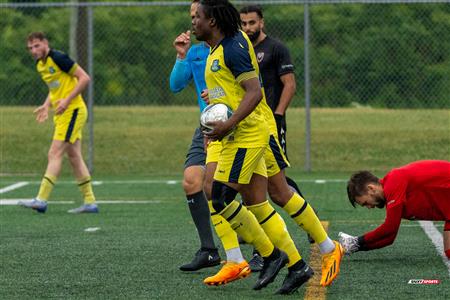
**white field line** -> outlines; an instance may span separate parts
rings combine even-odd
[[[18,182],[14,184],[10,185],[0,189],[0,194],[2,194],[16,189],[20,188],[29,184],[29,182],[23,181],[22,182]]]
[[[97,180],[92,182],[93,185],[114,184],[165,184],[172,185],[181,183],[181,180],[174,180],[171,179],[167,180]],[[294,180],[300,183],[314,183],[318,184],[335,183],[342,183],[348,181],[345,179],[305,179],[303,180]],[[69,180],[62,180],[57,182],[57,184],[76,184],[77,182]],[[28,184],[40,184],[42,181],[29,181]]]
[[[101,200],[96,202],[99,204],[158,204],[163,202],[159,200],[158,200]],[[17,205],[19,201],[29,201],[33,199],[1,199],[0,202],[0,206],[3,205]],[[72,204],[76,202],[74,201],[48,201],[49,205],[58,204]]]
[[[0,205],[17,205],[19,201],[30,201],[33,199],[1,199],[0,201]],[[72,204],[75,202],[73,201],[56,201],[52,202],[49,202],[49,204]]]
[[[439,255],[441,256],[444,263],[446,265],[449,272],[449,277],[450,275],[450,262],[447,258],[444,253],[443,244],[443,239],[442,235],[439,231],[434,225],[433,222],[429,221],[419,221],[419,223],[425,232],[433,243]]]

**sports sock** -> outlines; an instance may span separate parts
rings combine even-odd
[[[216,233],[221,242],[223,247],[226,252],[231,249],[239,248],[239,244],[236,232],[232,229],[230,223],[223,218],[220,214],[215,211],[212,205],[212,201],[208,201],[208,204],[211,215],[211,219]]]
[[[41,182],[40,188],[37,197],[38,200],[44,201],[48,201],[50,195],[56,182],[57,178],[56,176],[48,174],[45,174]]]
[[[327,238],[322,242],[318,244],[321,254],[325,254],[334,251],[335,247],[335,245],[331,239],[327,236]]]
[[[224,251],[226,252],[227,262],[233,262],[240,263],[244,261],[245,260],[240,249],[240,247],[236,247],[238,248],[234,248]]]
[[[199,238],[201,243],[201,248],[210,249],[216,249],[212,232],[211,227],[210,217],[210,213],[205,195],[203,191],[198,192],[190,195],[186,195],[188,206],[193,220],[198,233]]]
[[[93,192],[91,179],[90,175],[85,177],[81,178],[78,179],[78,186],[83,196],[85,205],[86,204],[91,204],[95,203],[95,197]]]
[[[219,213],[229,222],[236,233],[244,239],[247,243],[251,243],[259,252],[263,257],[267,257],[274,251],[274,247],[270,240],[262,228],[259,224],[254,215],[247,210],[243,205],[235,200],[233,200],[227,207]]]
[[[269,202],[267,199],[265,202],[247,207],[249,211],[253,213],[261,226],[273,244],[288,255],[289,259],[288,266],[289,267],[301,260],[301,256],[292,239],[286,227],[286,225],[282,217],[276,211]]]
[[[297,224],[301,227],[313,238],[315,242],[319,244],[325,241],[328,237],[320,221],[312,208],[302,197],[295,193],[283,208],[294,220]]]

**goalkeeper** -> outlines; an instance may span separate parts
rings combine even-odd
[[[412,220],[445,221],[444,230],[444,249],[446,256],[450,260],[450,161],[426,160],[416,162],[391,170],[382,180],[367,171],[361,171],[352,175],[348,183],[347,190],[349,200],[352,205],[358,204],[368,208],[381,208],[386,207],[386,215],[385,222],[376,229],[358,237],[349,235],[345,233],[339,233],[341,243],[347,255],[359,251],[366,251],[381,248],[392,244],[396,237],[402,218]]]

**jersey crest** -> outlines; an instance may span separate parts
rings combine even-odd
[[[216,72],[220,70],[221,68],[219,64],[219,59],[215,59],[212,63],[211,67],[211,71]]]
[[[264,57],[264,52],[258,52],[257,55],[257,62],[260,63],[263,61]]]

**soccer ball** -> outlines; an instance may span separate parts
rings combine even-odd
[[[201,114],[200,121],[201,129],[203,133],[207,133],[213,130],[213,127],[208,123],[218,121],[225,121],[229,119],[233,113],[231,109],[226,105],[222,103],[217,103],[215,104],[211,104],[206,107]]]

